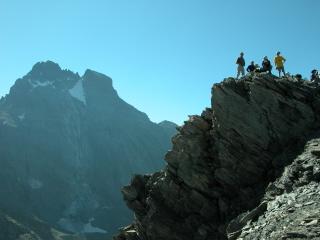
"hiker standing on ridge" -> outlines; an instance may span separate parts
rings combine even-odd
[[[242,77],[243,76],[245,75],[245,71],[244,66],[245,66],[245,62],[244,57],[243,59],[244,54],[245,53],[241,52],[239,57],[237,59],[236,64],[238,65],[237,70],[237,80],[239,77],[241,72]]]
[[[274,60],[276,66],[276,70],[277,69],[279,73],[279,77],[281,77],[281,73],[282,71],[284,76],[285,76],[284,63],[286,60],[283,56],[279,55],[282,54],[278,51],[276,56]]]

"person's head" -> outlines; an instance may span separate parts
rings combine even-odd
[[[315,69],[314,69],[310,72],[313,74],[317,74],[317,70]]]
[[[281,54],[279,50],[277,53],[277,57],[278,56]]]
[[[251,61],[251,65],[254,65],[254,61]]]
[[[267,60],[268,60],[268,57],[266,56],[262,59]]]
[[[241,51],[240,56],[243,57],[244,55],[243,51],[242,53]]]
[[[302,79],[302,75],[301,74],[297,74],[295,75],[296,79],[301,80]]]

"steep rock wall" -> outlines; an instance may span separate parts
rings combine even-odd
[[[179,133],[172,139],[173,147],[166,155],[167,166],[163,171],[150,175],[142,176],[138,175],[133,178],[131,185],[123,188],[122,192],[129,208],[135,212],[136,219],[132,225],[122,229],[121,233],[113,239],[172,240],[186,240],[227,239],[226,229],[230,222],[245,211],[254,209],[258,207],[263,212],[265,205],[259,206],[269,182],[273,181],[282,174],[284,166],[289,165],[302,150],[308,136],[319,127],[319,89],[306,82],[302,83],[295,83],[286,78],[279,79],[265,74],[252,75],[237,81],[231,78],[225,79],[222,83],[213,85],[212,107],[207,109],[199,116],[193,116],[179,129]]]

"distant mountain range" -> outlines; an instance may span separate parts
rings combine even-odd
[[[151,122],[146,114],[141,112],[121,99],[112,85],[112,81],[109,77],[88,69],[82,77],[68,70],[62,70],[55,62],[38,62],[28,74],[16,81],[9,94],[0,99],[0,206],[8,215],[22,219],[36,218],[48,225],[70,233],[112,235],[118,228],[132,221],[132,215],[125,207],[120,192],[120,187],[127,184],[134,173],[149,173],[161,169],[164,164],[163,157],[171,147],[171,138],[175,133],[176,124],[166,121],[159,124]]]

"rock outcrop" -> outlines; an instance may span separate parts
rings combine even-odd
[[[119,240],[191,240],[236,239],[280,239],[306,237],[319,237],[319,186],[319,151],[318,140],[307,142],[320,128],[320,89],[307,82],[299,83],[287,78],[278,78],[262,73],[237,80],[230,78],[212,87],[212,107],[204,110],[201,116],[191,116],[179,130],[178,134],[172,139],[173,147],[166,155],[167,166],[163,171],[150,175],[136,175],[129,186],[124,187],[122,192],[128,207],[135,212],[135,220],[133,224],[123,229],[114,239]],[[314,229],[308,233],[299,231],[304,225]],[[296,220],[291,228],[289,214],[292,210],[291,218]],[[282,224],[278,224],[275,215],[282,219]],[[284,236],[282,228],[289,229]],[[295,200],[286,202],[295,196]],[[307,202],[308,196],[313,196]]]

